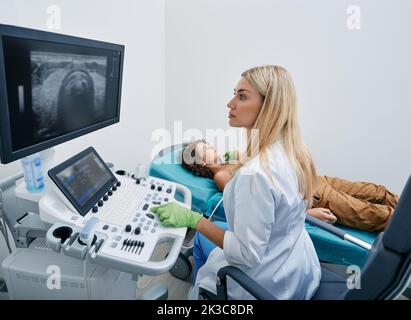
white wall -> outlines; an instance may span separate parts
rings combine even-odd
[[[123,0],[119,2],[114,1],[80,0],[64,1],[60,0],[52,1],[37,0],[33,1],[15,0],[0,0],[0,23],[21,26],[48,31],[46,23],[48,16],[46,9],[51,5],[58,5],[61,9],[61,29],[51,31],[61,33],[121,44],[125,45],[125,61],[124,65],[120,123],[81,137],[56,147],[56,161],[62,160],[89,146],[94,146],[105,160],[115,163],[116,167],[133,170],[138,162],[147,163],[150,159],[152,145],[151,140],[151,134],[154,129],[164,126],[165,117],[164,110],[164,86],[165,68],[164,47],[165,43],[164,16],[165,11],[164,0]],[[20,165],[17,161],[7,165],[0,165],[0,179],[20,169]]]
[[[411,97],[410,93],[411,69],[410,19],[411,1],[367,0],[314,0],[310,1],[296,0],[269,1],[265,0],[174,0],[166,2],[166,126],[172,130],[174,120],[183,120],[183,128],[227,128],[227,103],[242,71],[255,65],[276,64],[286,67],[294,77],[299,99],[299,112],[305,141],[310,146],[317,163],[319,174],[333,175],[355,180],[373,181],[384,184],[396,192],[401,191],[407,177],[411,172],[411,134],[409,129],[411,120]],[[359,5],[361,10],[361,30],[348,30],[346,26],[348,15],[346,11],[350,4]]]

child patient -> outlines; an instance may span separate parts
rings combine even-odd
[[[328,223],[335,223],[337,220],[340,224],[367,231],[378,232],[384,230],[398,202],[398,195],[389,191],[383,186],[372,183],[364,182],[354,182],[334,177],[324,176],[317,176],[317,185],[312,208],[307,210],[308,214]],[[216,148],[209,144],[204,140],[196,140],[185,147],[182,153],[182,166],[200,176],[213,179],[218,189],[222,191],[235,172],[236,165],[235,163],[239,158],[239,152],[226,152],[223,157],[217,152]]]

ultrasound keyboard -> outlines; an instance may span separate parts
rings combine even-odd
[[[80,208],[74,200],[75,196],[70,199],[70,194],[79,195],[84,199],[83,194],[92,194],[93,187],[86,187],[84,183],[74,185],[82,192],[77,192],[72,185],[64,185],[63,175],[59,172],[74,172],[66,169],[76,163],[78,168],[82,168],[78,159],[90,158],[87,153],[81,154],[53,172],[48,172],[54,186],[40,201],[40,216],[42,220],[53,225],[47,232],[47,244],[55,251],[83,260],[87,258],[96,263],[130,273],[155,275],[168,271],[177,260],[187,229],[162,226],[156,215],[150,212],[151,207],[170,202],[179,202],[182,206],[191,207],[191,193],[186,187],[169,181],[153,177],[147,177],[136,179],[128,175],[115,175],[110,173],[110,183],[100,190],[93,196],[88,204],[84,203],[85,208]],[[173,245],[166,259],[159,262],[150,261],[156,246],[163,241],[173,241]],[[184,199],[182,203],[176,200],[176,195]],[[94,168],[89,163],[83,168]],[[79,175],[84,179],[87,175]],[[94,153],[94,149],[87,152]]]

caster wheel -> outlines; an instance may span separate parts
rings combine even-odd
[[[184,281],[188,280],[192,271],[192,267],[190,262],[187,256],[180,252],[179,256],[175,264],[169,271],[173,276],[179,279]]]

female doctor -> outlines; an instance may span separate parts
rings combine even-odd
[[[194,249],[195,265],[195,281],[188,298],[198,299],[199,286],[215,293],[217,273],[220,268],[228,264],[237,266],[278,299],[310,299],[317,290],[321,276],[320,264],[313,245],[304,226],[307,207],[312,200],[315,188],[316,170],[309,152],[302,141],[297,116],[295,88],[290,74],[283,67],[268,65],[247,70],[242,75],[234,91],[234,97],[228,102],[230,127],[244,127],[247,131],[247,156],[239,164],[234,176],[226,186],[223,195],[227,226],[222,227],[211,222],[200,214],[171,202],[151,209],[165,226],[188,227],[197,229]],[[234,282],[228,280],[228,295],[230,299],[253,299],[251,295]]]

